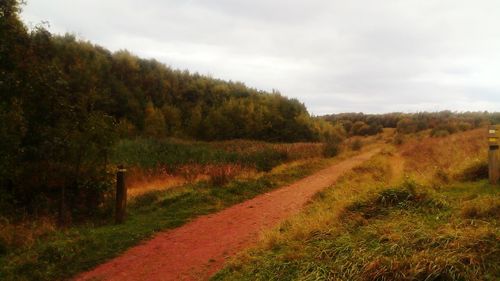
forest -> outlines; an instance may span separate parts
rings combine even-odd
[[[340,129],[319,118],[311,117],[304,105],[297,100],[286,98],[276,91],[270,93],[250,88],[239,82],[225,81],[185,71],[175,70],[155,60],[141,59],[125,50],[114,52],[86,41],[76,39],[73,35],[53,35],[43,27],[27,28],[19,18],[20,1],[8,0],[0,4],[0,127],[0,177],[1,189],[0,210],[7,213],[36,215],[45,212],[54,212],[54,198],[77,197],[84,194],[93,202],[90,206],[98,206],[102,192],[108,188],[112,179],[108,171],[112,150],[119,139],[152,138],[158,139],[170,137],[195,140],[253,139],[274,142],[321,141],[340,138]],[[68,208],[63,204],[59,206],[59,213]]]
[[[448,111],[432,112],[404,113],[398,112],[382,114],[347,113],[333,114],[321,116],[327,121],[335,125],[340,125],[345,133],[350,136],[361,136],[374,135],[380,133],[383,128],[395,128],[399,134],[404,135],[429,130],[431,136],[444,136],[458,132],[483,127],[488,124],[496,124],[500,123],[500,113],[496,112],[454,112],[447,110]]]

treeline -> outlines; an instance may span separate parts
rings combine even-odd
[[[463,112],[441,111],[438,112],[400,113],[374,114],[352,113],[331,114],[323,116],[324,119],[334,125],[340,125],[349,135],[354,136],[373,135],[381,132],[382,128],[396,128],[398,133],[403,134],[408,134],[428,130],[432,136],[442,136],[483,126],[487,124],[500,124],[500,112],[495,112],[491,113],[487,112]]]
[[[42,28],[28,32],[14,13],[14,20],[3,19],[2,33],[7,40],[2,40],[2,69],[6,76],[2,84],[3,111],[12,111],[16,106],[26,114],[35,113],[44,115],[48,111],[57,112],[58,117],[66,114],[61,112],[67,107],[78,114],[101,113],[113,118],[122,136],[135,136],[142,135],[156,137],[171,136],[207,140],[246,138],[270,141],[319,141],[328,125],[312,119],[304,105],[295,99],[288,99],[276,91],[269,93],[250,88],[239,82],[228,82],[186,71],[174,70],[153,59],[141,59],[125,51],[112,52],[88,42],[77,40],[73,35],[55,36]],[[47,120],[51,125],[58,122],[58,118]],[[26,118],[27,122],[42,121]]]
[[[51,209],[55,201],[59,201],[60,220],[65,221],[64,215],[72,212],[91,213],[96,210],[112,183],[109,155],[118,139],[133,137],[148,137],[155,138],[172,137],[207,140],[244,138],[277,142],[312,141],[337,139],[341,131],[323,120],[311,117],[301,102],[281,96],[278,92],[269,93],[250,88],[239,82],[228,82],[197,74],[172,69],[154,60],[141,59],[125,51],[112,52],[102,47],[76,39],[71,35],[57,36],[40,27],[29,30],[19,19],[19,0],[0,1],[0,211],[6,212],[37,214]]]

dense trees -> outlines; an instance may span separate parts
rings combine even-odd
[[[29,213],[43,212],[41,206],[55,205],[58,197],[61,221],[67,221],[69,208],[75,214],[92,212],[102,201],[102,197],[112,178],[107,174],[108,154],[117,138],[141,136],[154,138],[175,137],[209,140],[244,138],[272,141],[319,141],[342,132],[333,126],[310,116],[302,102],[284,97],[277,92],[269,93],[250,88],[239,82],[228,82],[197,74],[172,69],[154,60],[141,59],[124,50],[113,53],[101,47],[77,39],[71,35],[53,35],[43,28],[27,29],[18,17],[20,3],[15,0],[0,1],[0,211],[25,209]]]
[[[403,134],[408,134],[430,129],[433,136],[440,136],[479,127],[488,123],[492,123],[496,124],[500,123],[500,113],[476,112],[460,112],[442,111],[440,112],[399,113],[377,114],[349,113],[335,114],[323,116],[323,118],[333,124],[342,125],[346,132],[352,135],[372,135],[378,133],[384,128],[396,128],[398,133]]]

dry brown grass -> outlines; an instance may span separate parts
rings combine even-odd
[[[423,137],[417,137],[410,139],[403,144],[400,148],[401,155],[408,160],[406,162],[405,170],[412,171],[414,176],[421,180],[428,181],[431,179],[445,182],[458,173],[466,168],[470,163],[486,157],[487,147],[485,142],[486,138],[486,130],[482,128],[441,138]]]
[[[322,155],[324,144],[322,143],[299,142],[295,143],[269,143],[260,141],[244,140],[232,140],[228,141],[221,141],[210,143],[211,146],[225,151],[245,154],[249,154],[270,149],[277,150],[275,151],[286,153],[288,159],[293,161],[293,160],[309,158],[322,157]]]
[[[473,219],[488,218],[500,218],[500,198],[493,198],[488,197],[484,198],[479,198],[464,202],[461,209],[461,213],[462,217],[467,218]]]
[[[500,275],[498,218],[500,218],[500,201],[497,190],[482,181],[468,182],[455,182],[455,175],[467,171],[476,181],[476,174],[483,171],[482,164],[486,156],[485,129],[478,129],[441,138],[432,138],[422,135],[409,135],[404,144],[395,148],[384,149],[379,155],[348,173],[332,188],[320,193],[315,201],[303,212],[289,219],[276,229],[266,232],[258,247],[244,254],[244,258],[236,259],[214,280],[454,280],[497,280]]]
[[[164,169],[158,170],[147,170],[133,167],[128,169],[127,174],[127,179],[128,195],[131,197],[135,197],[143,194],[149,192],[168,189],[181,185],[185,184],[187,182],[186,178],[181,175],[176,175],[169,173]]]
[[[151,171],[135,168],[129,169],[127,176],[128,194],[131,198],[150,192],[164,190],[177,187],[189,183],[194,183],[199,181],[206,180],[215,185],[223,185],[235,178],[246,178],[251,177],[257,174],[254,168],[243,166],[239,164],[208,164],[204,165],[193,163],[180,166],[175,172],[169,173],[164,170],[156,171]]]
[[[127,179],[130,197],[134,197],[152,191],[164,190],[188,183],[192,183],[202,180],[207,180],[216,185],[222,185],[236,177],[252,177],[257,173],[253,167],[248,167],[238,164],[208,164],[190,163],[179,166],[174,170],[169,170],[166,168],[146,169],[142,169],[138,167],[131,167],[128,172]],[[286,162],[292,162],[304,159],[321,158],[323,150],[324,144],[320,143],[270,143],[258,141],[246,140],[233,140],[229,141],[222,141],[207,143],[212,147],[229,152],[233,152],[246,155],[263,152],[270,149],[286,155]]]
[[[221,186],[226,184],[237,176],[243,174],[243,171],[251,169],[246,168],[241,165],[237,164],[225,164],[223,165],[210,165],[206,167],[205,173],[208,177],[211,184],[217,186]]]

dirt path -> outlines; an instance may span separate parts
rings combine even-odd
[[[257,241],[260,231],[274,226],[287,217],[298,212],[309,199],[317,192],[333,184],[335,180],[345,172],[367,160],[380,150],[376,149],[351,158],[320,171],[291,185],[263,194],[214,214],[200,217],[178,228],[159,233],[152,239],[130,249],[120,256],[90,271],[77,276],[76,280],[206,280],[214,273],[222,268],[226,259]]]

